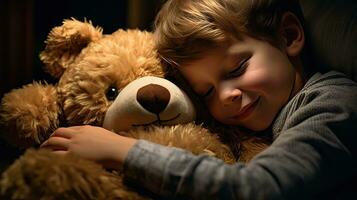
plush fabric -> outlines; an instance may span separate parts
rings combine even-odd
[[[45,65],[45,69],[54,77],[58,78],[58,83],[54,85],[40,82],[36,82],[11,91],[5,95],[0,105],[0,136],[6,138],[9,143],[20,148],[36,147],[43,143],[56,128],[77,125],[91,125],[100,126],[122,135],[124,130],[126,136],[149,141],[167,146],[185,149],[195,154],[203,154],[217,157],[228,163],[234,163],[237,158],[228,146],[224,144],[218,136],[202,126],[193,123],[196,111],[191,101],[180,88],[163,78],[166,74],[157,54],[152,33],[138,30],[118,30],[111,34],[102,34],[101,27],[94,27],[91,22],[83,22],[74,19],[66,21],[60,26],[53,28],[48,37],[45,50],[41,52],[40,58]],[[109,173],[95,163],[78,158],[58,155],[42,150],[28,150],[2,173],[0,180],[0,199],[146,199],[150,199],[150,194],[142,194],[137,190],[124,184],[120,170],[115,173]],[[242,138],[242,146],[247,147],[240,149],[240,160],[247,161],[270,144],[271,141],[255,140],[253,136],[248,140]]]

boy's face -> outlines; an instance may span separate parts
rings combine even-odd
[[[301,88],[300,76],[289,61],[288,56],[285,52],[271,45],[267,42],[245,36],[243,39],[226,46],[208,51],[203,57],[179,68],[179,69],[191,85],[196,93],[204,99],[209,110],[214,118],[223,123],[233,125],[239,125],[255,131],[259,131],[268,128],[281,108],[288,102],[289,98]]]

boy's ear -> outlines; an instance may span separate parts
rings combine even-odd
[[[280,33],[284,43],[284,47],[288,55],[293,57],[299,55],[304,46],[305,40],[304,30],[298,18],[294,14],[290,12],[287,12],[283,14],[280,26]]]

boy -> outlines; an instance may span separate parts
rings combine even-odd
[[[238,163],[229,166],[214,158],[203,156],[194,156],[182,150],[170,148],[117,135],[101,128],[88,126],[80,127],[60,128],[42,146],[63,154],[72,153],[102,163],[105,167],[118,168],[123,165],[126,177],[163,196],[202,199],[298,199],[314,198],[344,182],[356,174],[356,137],[357,85],[337,72],[310,75],[307,71],[310,67],[307,59],[302,59],[305,38],[303,28],[297,16],[297,1],[275,0],[257,0],[253,1],[225,0],[168,0],[157,17],[156,28],[158,50],[163,59],[171,66],[176,67],[204,102],[213,117],[221,123],[243,127],[257,132],[271,130],[275,139],[271,146],[259,154],[249,163]]]

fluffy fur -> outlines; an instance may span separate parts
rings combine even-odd
[[[22,148],[26,148],[38,145],[45,141],[54,130],[61,126],[81,125],[86,124],[101,126],[106,116],[106,112],[113,102],[108,96],[108,90],[113,88],[118,92],[134,80],[144,76],[164,77],[165,73],[156,52],[152,33],[135,30],[120,30],[108,35],[103,35],[101,27],[95,27],[89,22],[81,22],[73,19],[64,21],[63,25],[53,29],[47,38],[45,50],[39,55],[45,66],[45,70],[60,81],[55,85],[44,84],[36,82],[12,91],[4,96],[1,103],[0,114],[0,124],[5,133],[4,137],[12,144]],[[147,193],[139,193],[139,191],[125,185],[119,172],[108,172],[95,163],[72,156],[59,156],[43,150],[30,149],[4,172],[0,181],[0,198],[9,199],[147,199],[152,197]],[[237,160],[229,147],[221,142],[220,138],[201,126],[190,123],[163,127],[156,126],[136,128],[129,131],[129,136],[142,139],[146,139],[160,144],[187,149],[195,154],[205,154],[218,157],[229,163],[233,163]],[[242,142],[241,160],[247,161],[267,146],[268,142],[261,140],[249,139]]]

